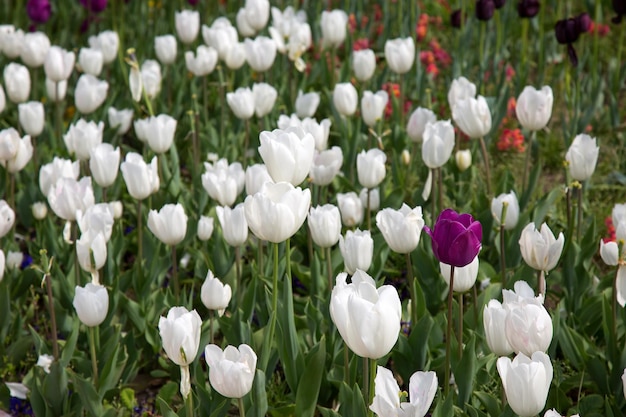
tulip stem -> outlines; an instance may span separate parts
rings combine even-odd
[[[612,320],[613,318],[612,327],[612,334],[616,341],[617,338],[617,284],[618,274],[620,266],[619,265],[616,269],[615,277],[613,282],[612,301]]]
[[[508,202],[503,202],[502,207],[500,219],[500,256],[502,279],[502,289],[506,289],[506,272],[505,249],[505,240],[504,235],[505,229],[506,217],[508,209]]]
[[[462,358],[463,348],[463,330],[464,310],[463,293],[459,293],[458,296],[459,313],[458,336],[458,349],[459,359]]]
[[[192,392],[190,392],[187,397],[186,400],[187,404],[186,407],[186,413],[187,417],[194,417],[193,400],[193,396]],[[243,416],[244,416],[244,414],[240,414]]]
[[[368,230],[372,231],[371,230],[371,217],[370,204],[371,206],[370,193],[371,191],[368,187],[367,192],[367,222]]]
[[[58,144],[61,139],[62,113],[61,105],[61,101],[59,98],[59,82],[55,82],[55,134],[53,144],[55,150]]]
[[[278,283],[279,249],[279,244],[274,242],[274,258],[273,281],[271,292],[272,292],[272,305],[269,326],[267,338],[264,338],[263,349],[261,359],[261,368],[267,373],[267,368],[270,357],[271,349],[275,330],[277,315],[278,293]]]
[[[138,200],[137,205],[137,221],[138,239],[137,243],[138,249],[138,256],[139,281],[143,286],[143,273],[142,269],[143,253],[143,242],[142,205],[142,200]]]
[[[74,254],[74,260],[75,280],[75,284],[80,287],[81,284],[80,275],[80,271],[78,255],[75,249]],[[78,223],[73,221],[70,225],[71,231],[71,236],[72,244],[76,245],[78,230]]]
[[[447,316],[446,344],[446,348],[444,382],[444,391],[447,396],[449,391],[450,381],[450,351],[452,328],[452,311],[453,297],[454,277],[454,272],[455,268],[452,264],[450,267],[450,280],[448,296],[448,301],[447,305],[448,309]]]
[[[331,249],[330,247],[326,248],[325,247],[326,255],[327,274],[328,278],[328,291],[331,292],[333,288],[333,270],[332,266]]]
[[[209,339],[211,344],[213,344],[214,338],[214,314],[213,310],[209,310]]]
[[[369,362],[369,358],[363,357],[363,397],[365,400],[367,405],[369,405],[369,367],[370,363]]]
[[[437,185],[437,187],[438,205],[440,210],[443,210],[443,179],[442,167],[438,167],[440,168],[436,168],[437,180],[438,184]]]
[[[291,268],[291,257],[290,242],[290,238],[287,238],[285,242],[286,262],[286,272],[287,278],[291,284],[292,279]]]
[[[258,261],[257,259],[259,277],[263,277],[264,275],[264,261],[263,254],[264,256],[263,245],[263,240],[259,239],[257,245],[257,255]]]
[[[349,352],[348,347],[346,342],[344,341],[343,345],[344,349],[344,381],[346,385],[350,386],[350,377],[349,356]]]
[[[245,122],[245,133],[243,150],[242,161],[243,169],[245,170],[247,166],[247,152],[249,144],[250,138],[250,122],[248,118]]]
[[[537,270],[538,290],[539,294],[544,296],[544,300],[545,302],[546,286],[545,279],[545,275],[543,271],[539,270],[538,272]]]
[[[172,259],[172,272],[173,280],[176,305],[180,305],[180,285],[178,277],[177,259],[176,250],[176,246],[172,244],[172,251],[171,255]]]
[[[46,271],[45,278],[47,292],[48,298],[48,305],[50,317],[51,325],[52,341],[53,355],[55,360],[58,360],[59,354],[58,342],[57,335],[57,327],[53,296],[51,280],[50,271]]]
[[[583,186],[581,182],[578,187],[577,194],[577,225],[576,229],[577,235],[577,240],[580,244],[581,237],[582,227],[583,203]]]
[[[242,294],[243,292],[241,288],[241,253],[240,248],[238,245],[235,249],[235,257],[236,279],[237,302],[237,308],[239,308],[241,301]]]
[[[418,320],[417,315],[417,298],[416,294],[415,281],[413,273],[413,268],[410,253],[406,253],[405,255],[407,271],[407,280],[409,285],[409,289],[411,298],[411,304],[410,302],[411,310],[410,316],[411,324],[411,330],[416,325]]]
[[[487,148],[483,137],[480,138],[480,143],[483,160],[485,167],[487,191],[488,197],[491,197],[491,179],[489,162]]]
[[[245,406],[244,408],[243,398],[239,397],[241,398],[238,398],[238,406],[240,413],[240,417],[245,417]]]
[[[377,359],[370,359],[364,358],[364,360],[370,362],[369,367],[369,397],[366,398],[368,406],[373,403],[373,399],[375,394],[375,381],[377,370]],[[368,407],[370,417],[374,417],[374,412]]]
[[[530,134],[529,140],[526,151],[525,164],[524,168],[523,183],[522,192],[525,193],[526,191],[527,184],[530,167],[531,158],[532,154],[532,147],[536,137],[536,131],[532,131],[531,136]]]
[[[92,368],[93,383],[97,391],[98,383],[98,371],[96,351],[95,335],[96,327],[88,327],[89,336],[89,340],[91,356]]]

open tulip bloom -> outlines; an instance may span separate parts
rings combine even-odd
[[[438,383],[436,373],[432,371],[428,372],[417,371],[410,377],[409,384],[409,402],[400,402],[400,395],[401,391],[395,378],[390,370],[381,366],[377,366],[375,382],[375,394],[373,402],[369,408],[373,411],[380,417],[394,416],[403,417],[424,417],[428,412],[437,391]]]

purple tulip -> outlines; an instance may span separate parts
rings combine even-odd
[[[39,24],[47,22],[49,20],[51,13],[51,5],[49,0],[29,0],[26,5],[27,14],[32,21]]]
[[[445,209],[439,216],[432,230],[425,225],[424,229],[431,238],[433,251],[438,261],[456,267],[462,267],[470,264],[477,255],[481,248],[482,232],[482,227],[479,221],[475,220],[470,214],[460,214],[451,209]]]
[[[486,21],[490,20],[493,16],[495,9],[495,4],[493,0],[478,0],[476,4],[476,8],[475,10],[476,16],[478,20]]]
[[[106,9],[107,4],[107,0],[80,0],[80,3],[86,8],[95,13],[99,13]]]

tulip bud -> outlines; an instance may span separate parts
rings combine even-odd
[[[557,240],[554,235],[546,223],[542,223],[540,231],[536,229],[535,224],[530,222],[522,231],[519,243],[522,256],[525,262],[534,269],[547,272],[553,269],[556,265],[562,253],[564,242],[564,237],[561,232]]]
[[[140,154],[131,152],[126,155],[125,161],[121,164],[120,168],[129,193],[134,198],[138,200],[142,200],[158,190],[160,186],[160,182],[158,174],[157,161],[157,156],[153,157],[150,166],[147,165]]]
[[[455,138],[454,129],[449,120],[445,121],[438,121],[434,123],[427,122],[424,132],[422,146],[422,157],[425,165],[432,169],[438,168],[444,165],[450,157],[455,144]]]
[[[175,25],[177,34],[181,42],[188,45],[194,42],[198,35],[200,27],[200,16],[199,12],[190,10],[183,10],[175,13]]]
[[[468,214],[460,214],[451,209],[445,209],[440,214],[432,230],[428,226],[423,227],[426,232],[432,239],[432,246],[435,257],[441,262],[456,267],[462,267],[471,263],[477,255],[481,248],[482,232],[482,227],[481,223]]]
[[[358,102],[357,92],[354,86],[350,83],[337,83],[333,92],[333,102],[338,112],[343,116],[352,116],[355,112],[357,108]]]
[[[52,81],[49,79],[47,77],[45,82],[47,97],[53,102],[59,102],[65,99],[67,88],[67,82],[68,81],[64,80],[57,82]]]
[[[0,160],[0,164],[10,173],[15,173],[21,171],[31,159],[33,154],[33,148],[30,135],[26,135],[20,139],[18,134],[18,140],[16,143],[16,151],[12,158]],[[1,153],[6,150],[0,149],[0,153]]]
[[[399,38],[388,40],[385,43],[384,50],[387,63],[391,71],[398,74],[406,74],[411,68],[415,59],[415,45],[412,37],[407,37],[405,38]]]
[[[65,177],[61,177],[51,187],[47,196],[50,207],[57,216],[67,221],[75,221],[78,210],[85,212],[90,206],[94,205],[95,201],[90,177],[83,177],[79,182],[72,178]]]
[[[228,206],[222,207],[220,206],[216,207],[216,212],[221,226],[224,239],[231,247],[238,247],[244,244],[248,237],[248,226],[245,214],[244,204],[240,203],[232,209]]]
[[[121,155],[119,146],[114,149],[112,145],[108,143],[102,143],[91,149],[89,161],[90,170],[95,182],[100,186],[104,188],[111,186],[117,177],[119,168]]]
[[[518,13],[521,18],[531,18],[537,15],[539,11],[540,5],[539,0],[520,0],[518,4]]]
[[[450,109],[453,109],[456,103],[461,100],[467,98],[474,98],[476,95],[476,86],[464,77],[460,77],[452,81],[448,94],[448,101]]]
[[[88,40],[91,48],[98,50],[102,53],[103,61],[104,64],[108,64],[114,61],[117,57],[119,45],[119,37],[116,31],[109,30],[101,32],[96,36],[90,36]]]
[[[488,134],[491,129],[492,122],[490,110],[483,96],[478,96],[478,99],[472,97],[458,100],[452,109],[452,115],[455,122],[464,133],[473,139],[477,139],[483,137]]]
[[[363,187],[371,189],[377,187],[384,179],[386,173],[385,168],[386,154],[377,148],[375,148],[368,151],[363,150],[357,157],[357,170],[359,182]]]
[[[13,210],[5,200],[0,200],[0,238],[4,237],[12,228],[14,224],[15,220],[15,213]]]
[[[411,157],[410,152],[406,149],[404,149],[401,154],[401,160],[404,166],[409,166],[411,161]]]
[[[384,238],[391,250],[398,253],[410,253],[416,248],[419,242],[424,222],[422,214],[422,208],[418,206],[412,209],[404,203],[398,211],[390,208],[386,208],[376,214],[376,223]]]
[[[123,211],[123,205],[121,201],[113,201],[109,203],[110,209],[110,210],[113,214],[113,219],[118,220],[122,217]]]
[[[305,94],[300,90],[296,99],[295,106],[296,114],[299,118],[312,117],[315,113],[319,104],[320,100],[320,95],[316,92],[312,92]]]
[[[301,126],[304,131],[310,133],[314,137],[315,143],[315,149],[321,152],[327,149],[329,135],[330,131],[331,121],[328,119],[324,119],[319,123],[314,119],[310,118],[306,118],[301,121]]]
[[[88,122],[84,119],[80,119],[75,124],[71,125],[68,133],[63,136],[65,144],[69,152],[74,155],[80,160],[89,160],[92,150],[102,143],[104,124],[101,120],[98,124],[92,121]]]
[[[379,210],[380,204],[380,194],[378,188],[367,189],[369,188],[362,188],[359,194],[359,198],[365,211],[368,206],[368,200],[369,202],[369,212],[375,212]]]
[[[101,324],[104,320],[108,312],[109,302],[109,296],[105,287],[91,283],[87,283],[85,287],[75,286],[75,295],[73,301],[73,305],[80,321],[88,327],[95,327]]]
[[[248,21],[247,12],[245,8],[240,8],[236,16],[236,22],[237,28],[239,33],[242,37],[247,38],[254,36],[256,32],[250,25]]]
[[[521,353],[516,356],[513,361],[507,357],[502,357],[497,360],[497,368],[501,378],[508,402],[512,410],[521,417],[529,417],[537,415],[545,406],[550,386],[553,376],[553,368],[549,356],[542,352],[534,352],[531,358]]]
[[[174,63],[176,59],[177,51],[177,47],[176,38],[170,34],[159,36],[155,37],[155,43],[154,47],[158,60],[164,65],[170,65]]]
[[[70,76],[74,66],[75,60],[75,56],[74,52],[69,52],[57,46],[51,46],[44,62],[44,68],[46,76],[49,79],[53,82],[67,81]]]
[[[614,266],[618,265],[619,257],[619,248],[617,243],[609,241],[610,242],[606,242],[602,239],[600,242],[600,254],[602,259],[606,265],[610,266]]]
[[[217,64],[218,56],[217,52],[214,48],[203,45],[199,45],[196,51],[195,57],[192,51],[185,52],[185,62],[188,70],[198,77],[206,76],[212,72]]]
[[[223,284],[218,278],[214,277],[213,273],[210,269],[207,274],[204,282],[201,288],[201,299],[206,308],[210,310],[217,310],[219,316],[222,316],[230,301],[232,294],[231,287],[227,284]]]
[[[147,224],[150,231],[162,242],[167,245],[173,246],[183,241],[186,235],[187,223],[188,218],[184,211],[183,206],[179,204],[165,204],[158,212],[155,210],[150,210]]]
[[[323,44],[324,47],[336,48],[337,47],[344,42],[346,36],[347,30],[348,16],[345,11],[338,9],[330,11],[323,11],[321,17],[321,24]]]
[[[238,196],[243,190],[245,179],[245,174],[241,165],[238,161],[229,165],[227,159],[221,159],[213,164],[204,162],[206,171],[201,178],[203,186],[211,198],[216,199],[221,206],[231,206],[236,200]]]
[[[507,356],[514,352],[507,339],[505,329],[506,323],[506,319],[508,312],[497,299],[491,299],[483,311],[483,322],[486,340],[490,350],[497,356]]]
[[[239,88],[234,92],[227,93],[227,102],[231,110],[232,110],[236,117],[242,120],[247,120],[251,118],[254,113],[255,107],[254,96],[250,88]]]
[[[41,192],[46,196],[47,196],[50,189],[57,181],[59,178],[66,177],[76,180],[79,175],[79,161],[73,161],[54,157],[52,162],[44,165],[40,168],[39,177],[39,184]],[[2,136],[1,131],[0,133],[0,139]]]
[[[491,207],[492,214],[497,223],[500,224],[502,220],[502,214],[504,211],[504,206],[506,203],[506,210],[504,222],[504,230],[512,230],[517,224],[519,217],[519,205],[517,197],[514,191],[507,194],[505,193],[499,195],[492,200]]]
[[[127,133],[130,128],[131,123],[133,118],[133,109],[123,109],[119,110],[114,107],[109,107],[108,111],[108,121],[111,128],[117,128],[116,134],[121,135]]]
[[[113,212],[110,205],[106,203],[100,203],[87,207],[86,211],[78,210],[76,214],[76,221],[83,236],[91,234],[90,238],[94,239],[96,234],[102,234],[106,242],[108,242],[111,236],[114,222]]]
[[[201,216],[198,222],[197,229],[197,236],[201,241],[205,241],[209,240],[212,235],[214,228],[214,218],[206,216]]]
[[[373,254],[373,241],[369,230],[362,231],[358,229],[355,231],[347,230],[345,237],[341,236],[339,238],[339,246],[343,258],[346,271],[351,275],[355,273],[357,269],[367,271],[371,265]]]
[[[21,53],[23,47],[24,39],[24,32],[20,29],[16,29],[11,25],[3,25],[6,30],[4,30],[0,39],[0,51],[3,52],[6,57],[10,59],[15,59],[19,57]]]
[[[365,50],[353,51],[352,67],[356,77],[359,81],[363,82],[367,81],[372,78],[373,75],[376,68],[376,59],[374,51],[370,49],[363,49]]]
[[[377,289],[373,278],[363,271],[357,269],[351,278],[351,283],[347,284],[347,273],[340,273],[336,279],[336,284],[332,291],[330,303],[330,314],[332,320],[347,346],[356,354],[365,358],[378,359],[388,354],[396,343],[400,333],[401,303],[396,289],[390,285],[384,285]],[[368,323],[368,326],[359,326],[358,323]]]
[[[455,155],[455,159],[457,166],[458,169],[462,172],[466,170],[471,166],[472,160],[471,151],[469,150],[458,150]]]
[[[453,291],[459,293],[465,292],[474,287],[478,275],[479,267],[479,259],[477,255],[469,264],[463,267],[456,267],[454,273],[454,282]],[[447,285],[450,286],[450,281],[451,269],[450,265],[440,262],[440,271]]]
[[[270,4],[269,0],[246,0],[244,10],[245,8],[245,16],[249,27],[256,32],[260,31],[266,26],[269,19],[270,11]]]
[[[33,22],[37,24],[41,24],[45,23],[49,20],[51,13],[52,8],[49,0],[28,0],[26,7],[27,13],[29,17]],[[49,374],[49,368],[48,371]]]
[[[31,208],[33,217],[37,220],[43,220],[47,215],[47,205],[43,202],[36,202],[32,204]]]
[[[276,47],[276,43],[270,38],[263,36],[259,36],[254,39],[244,39],[244,45],[246,52],[246,60],[252,69],[257,72],[265,72],[273,65],[276,55],[277,50]]]
[[[361,223],[364,215],[364,207],[360,198],[355,192],[350,192],[348,193],[337,193],[337,200],[339,209],[341,214],[342,222],[345,226],[351,228]]]
[[[323,248],[328,248],[334,246],[339,240],[341,233],[341,219],[339,209],[335,206],[331,204],[327,204],[322,206],[311,207],[308,217],[308,223],[313,241],[319,246]]]
[[[515,302],[506,302],[504,306],[508,311],[505,323],[505,334],[510,345],[516,353],[523,353],[528,356],[537,351],[546,352],[552,340],[553,332],[552,320],[549,314],[543,305],[535,299],[525,299]]]
[[[42,66],[44,62],[51,45],[48,36],[42,32],[34,32],[32,33],[28,33],[24,35],[21,53],[21,58],[24,63],[31,68],[37,68]]]
[[[101,51],[96,49],[90,48],[81,48],[79,53],[78,60],[80,67],[84,73],[92,75],[96,77],[99,76],[102,70],[103,62],[103,56]]]
[[[42,102],[29,101],[31,102],[22,103],[18,105],[18,116],[20,124],[26,133],[32,137],[37,137],[42,133],[45,121],[44,108]]]
[[[27,101],[30,93],[31,85],[31,81],[30,74],[27,68],[23,65],[11,62],[4,69],[3,76],[4,74],[4,84],[9,100],[15,103],[21,103]]]
[[[246,49],[243,42],[235,43],[228,49],[224,58],[224,62],[229,69],[234,70],[241,68],[246,61],[247,57],[246,53]]]
[[[212,344],[205,346],[205,359],[209,367],[209,380],[213,388],[222,395],[228,398],[242,398],[251,391],[256,371],[257,356],[251,347],[245,344],[240,345],[238,348],[230,345],[225,348],[223,352],[219,346]]]
[[[476,16],[478,20],[487,21],[492,18],[495,11],[495,4],[493,0],[478,0],[476,3]]]
[[[103,103],[106,98],[109,86],[107,82],[99,79],[89,74],[82,74],[77,83],[75,91],[75,104],[78,111],[84,114],[88,114],[92,113]]]
[[[374,94],[370,91],[365,91],[361,101],[361,111],[365,124],[370,127],[375,126],[378,121],[382,119],[386,107],[388,102],[388,95],[386,91],[381,90]]]
[[[148,99],[153,99],[158,96],[161,90],[161,86],[162,78],[160,66],[158,62],[154,60],[145,60],[141,67],[141,84],[144,92]]]
[[[161,155],[170,149],[174,140],[174,137],[177,125],[177,120],[170,116],[165,114],[161,114],[159,115],[150,117],[147,121],[144,132],[146,136],[148,144],[152,151]]]
[[[588,180],[594,172],[599,154],[599,148],[596,143],[596,139],[586,134],[579,134],[574,139],[567,152],[565,157],[568,163],[569,170],[570,174],[574,180],[583,181]]]
[[[337,146],[332,147],[332,148],[315,154],[313,160],[309,173],[309,175],[313,184],[324,186],[329,185],[340,171],[343,161],[343,154],[341,148]]]
[[[205,43],[209,46],[215,48],[221,60],[226,60],[229,51],[234,45],[238,43],[238,35],[236,29],[226,17],[218,17],[210,27],[203,25],[202,28],[202,35]]]
[[[255,164],[247,167],[245,175],[245,185],[246,195],[253,195],[257,193],[265,182],[273,182],[265,164]]]
[[[266,83],[254,83],[252,90],[254,98],[255,108],[255,113],[258,118],[261,118],[270,113],[273,107],[279,92],[272,86]]]
[[[530,86],[526,86],[516,101],[516,106],[515,113],[520,123],[526,130],[537,131],[545,128],[552,114],[553,100],[553,95],[551,87],[545,85],[540,91]]]
[[[310,133],[306,133],[300,128],[289,128],[285,131],[278,129],[271,132],[267,131],[261,132],[260,137],[260,145],[258,151],[266,166],[270,175],[275,182],[285,181],[297,186],[305,179],[309,172],[313,161],[315,142],[313,137]]]
[[[19,251],[9,251],[6,256],[6,268],[12,270],[14,270],[20,268],[23,261],[24,257],[23,253]]]
[[[104,266],[107,256],[107,249],[106,240],[103,233],[96,233],[92,231],[88,231],[80,236],[82,237],[76,241],[76,254],[79,264],[83,270],[92,274],[92,283],[98,285],[99,283],[98,270]]]
[[[406,127],[407,133],[413,142],[421,142],[423,139],[424,132],[428,123],[435,123],[437,119],[436,116],[432,110],[420,107],[417,107],[413,112],[410,117]]]

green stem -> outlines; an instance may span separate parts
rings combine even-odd
[[[508,209],[508,203],[503,201],[500,219],[500,257],[502,280],[502,289],[506,289],[506,272],[505,249],[505,240],[504,236],[505,228],[505,222],[506,216]]]
[[[89,340],[91,356],[92,368],[93,383],[97,391],[98,383],[98,371],[96,351],[95,335],[96,327],[88,327],[89,336]]]
[[[536,131],[532,131],[531,136],[530,134],[529,142],[527,146],[526,153],[524,169],[523,182],[522,193],[526,192],[528,177],[530,169],[530,165],[532,153],[532,147],[534,142],[536,138]]]
[[[349,357],[349,349],[345,340],[343,344],[344,346],[344,381],[346,385],[350,386],[350,378]]]
[[[538,290],[539,294],[543,295],[545,300],[546,289],[545,276],[544,271],[540,270],[538,272],[537,270]]]
[[[267,374],[267,368],[270,357],[271,350],[275,329],[277,317],[278,291],[278,282],[279,250],[279,243],[274,243],[274,258],[273,281],[273,285],[271,290],[272,294],[272,308],[269,325],[268,334],[263,343],[263,350],[261,358],[261,366]]]
[[[376,359],[363,359],[370,362],[369,367],[369,397],[366,398],[368,406],[373,403],[373,399],[375,394],[375,381],[377,370],[377,363]],[[368,407],[370,417],[373,417],[374,415],[373,411]]]
[[[178,277],[177,259],[176,252],[176,246],[172,244],[172,251],[171,255],[172,259],[172,267],[173,271],[172,272],[176,305],[180,305],[180,285]]]
[[[459,293],[458,296],[459,313],[458,336],[457,335],[458,343],[458,350],[459,358],[462,358],[463,348],[463,320],[464,312],[463,293]]]
[[[257,259],[258,269],[258,273],[262,278],[264,275],[264,265],[263,240],[258,239],[257,244]]]
[[[612,333],[615,340],[617,339],[617,283],[618,273],[620,266],[617,266],[615,277],[613,281],[612,302]]]
[[[440,210],[443,210],[443,187],[444,189],[443,180],[443,175],[442,171],[443,167],[440,167],[436,169],[437,179],[438,187],[437,185],[438,206]]]
[[[331,248],[329,247],[325,249],[326,253],[326,258],[328,282],[328,288],[329,294],[332,290],[334,285],[333,284],[333,272],[331,254]]]
[[[243,401],[243,398],[238,398],[238,406],[240,413],[240,417],[245,417],[245,409]]]
[[[212,345],[214,342],[214,314],[213,310],[209,310],[209,340]]]
[[[138,200],[137,205],[137,220],[138,240],[137,244],[138,248],[138,253],[137,257],[138,259],[139,277],[139,281],[142,282],[143,274],[142,266],[143,262],[143,227],[142,204],[142,200]]]
[[[245,133],[242,158],[243,160],[242,164],[244,169],[245,170],[247,166],[247,151],[249,146],[250,136],[250,121],[248,118],[245,122]]]
[[[446,397],[449,391],[450,385],[450,349],[452,333],[452,317],[453,295],[454,275],[454,271],[455,267],[451,265],[450,274],[450,282],[448,295],[447,310],[447,318],[446,341],[446,350],[444,376],[444,390]]]
[[[363,357],[363,375],[362,373],[363,380],[362,385],[363,383],[363,397],[369,406],[369,369],[370,361],[367,357]]]
[[[578,200],[577,203],[577,225],[576,229],[577,233],[577,240],[580,244],[582,229],[581,231],[582,226],[583,204],[583,187],[582,182],[578,188],[577,193]]]
[[[241,287],[241,254],[240,247],[235,247],[235,258],[236,276],[236,280],[237,302],[237,309],[241,304],[241,298],[243,294]]]
[[[74,261],[75,281],[75,285],[80,286],[81,285],[80,274],[80,269],[77,252],[74,249]],[[76,245],[78,230],[78,222],[72,222],[70,228],[71,226],[71,239],[73,244]]]
[[[292,279],[291,268],[291,257],[290,242],[290,238],[288,238],[285,242],[286,262],[286,272],[287,278],[291,284]]]
[[[528,74],[529,64],[527,60],[528,42],[528,38],[529,20],[527,17],[522,19],[522,34],[521,38],[522,44],[521,58],[521,62],[523,65],[523,71],[520,79],[525,80]],[[542,8],[546,7],[544,4]]]
[[[367,224],[368,230],[371,230],[371,213],[370,206],[371,208],[370,193],[371,191],[368,187],[367,192],[367,218]]]
[[[490,168],[487,149],[485,144],[484,137],[480,137],[480,143],[483,160],[485,166],[486,176],[487,193],[489,198],[491,198],[491,179]]]
[[[52,337],[52,342],[53,354],[55,361],[59,359],[59,352],[57,334],[57,329],[56,316],[54,308],[54,304],[52,288],[51,278],[49,273],[46,273],[45,279],[48,298],[48,305],[50,317]]]
[[[485,79],[484,74],[485,70],[484,65],[485,45],[486,27],[486,22],[481,22],[480,26],[479,43],[479,62],[480,82],[480,86],[481,94],[484,94]]]
[[[186,409],[186,413],[187,417],[194,417],[193,395],[193,394],[194,393],[190,392],[186,399],[186,404],[187,402]]]
[[[413,268],[410,253],[406,253],[405,256],[407,272],[407,280],[409,285],[409,289],[411,298],[411,311],[410,316],[411,324],[411,328],[415,328],[413,327],[416,326],[418,320],[417,313],[417,298],[416,294],[415,281],[413,273]]]

